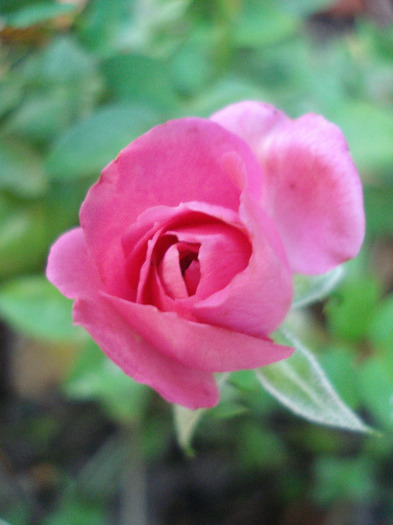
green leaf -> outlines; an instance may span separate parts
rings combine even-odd
[[[326,374],[349,405],[357,409],[361,406],[359,399],[360,395],[357,386],[357,374],[359,367],[357,349],[352,348],[350,344],[330,344],[324,347],[319,358],[319,362]],[[347,372],[351,370],[357,371],[351,375]]]
[[[381,176],[384,180],[392,181],[393,150],[390,139],[393,134],[393,111],[391,107],[387,107],[359,100],[350,99],[345,101],[341,104],[336,106],[335,112],[333,112],[328,116],[342,129],[350,147],[355,163],[359,170],[366,176],[377,174]],[[373,136],[373,140],[369,139]]]
[[[50,177],[55,180],[71,180],[99,173],[110,161],[114,159],[121,150],[133,140],[156,124],[156,118],[154,114],[145,108],[123,105],[114,105],[99,110],[90,117],[78,123],[61,136],[52,149],[47,160],[46,169]]]
[[[0,288],[0,314],[6,322],[26,336],[52,341],[80,341],[81,334],[80,330],[72,325],[72,318],[71,313],[72,303],[61,294],[48,282],[44,276],[33,276],[31,277],[23,277],[8,283]]]
[[[179,405],[173,405],[175,424],[177,435],[177,439],[179,444],[186,454],[192,455],[193,451],[191,446],[191,442],[196,429],[201,419],[209,409],[202,408],[194,410],[191,410]],[[227,379],[229,378],[229,373],[223,373],[216,376],[217,383],[220,388],[226,386]],[[234,412],[232,410],[233,406],[228,408],[233,414],[226,414],[220,409],[217,413],[217,417],[224,417],[232,415],[236,415],[240,412],[237,406]],[[216,408],[210,409],[211,410],[216,410]]]
[[[104,525],[107,523],[107,519],[102,508],[97,502],[91,501],[86,497],[85,493],[73,494],[72,498],[69,497],[69,489],[67,495],[60,500],[53,513],[51,513],[49,518],[44,521],[42,525],[61,525],[75,523],[93,523],[96,525]],[[105,505],[101,503],[103,507]]]
[[[45,97],[41,94],[38,96],[26,97],[23,103],[13,114],[9,120],[6,127],[7,132],[13,135],[18,135],[34,141],[50,141],[71,124],[70,119],[72,112],[70,109],[70,101],[63,93],[51,92]]]
[[[390,294],[378,307],[375,311],[375,313],[370,323],[369,337],[371,341],[376,348],[381,350],[388,356],[392,356],[390,366],[393,371],[393,294]]]
[[[4,137],[0,139],[0,189],[9,190],[23,196],[34,196],[43,192],[45,188],[45,180],[43,172],[41,158],[29,145],[17,140]]]
[[[342,265],[333,270],[322,275],[314,276],[296,275],[294,281],[295,290],[292,308],[298,308],[307,306],[315,302],[320,301],[326,297],[337,285],[344,276],[344,269]]]
[[[332,0],[297,0],[293,2],[281,2],[280,0],[276,0],[277,7],[300,16],[305,16],[316,12],[332,4]]]
[[[382,236],[393,235],[393,188],[388,186],[380,187],[376,187],[366,186],[364,191],[367,231],[369,235]]]
[[[352,342],[356,342],[361,340],[367,336],[372,317],[381,295],[381,287],[379,282],[370,275],[364,275],[343,284],[331,297],[326,305],[325,310],[330,331],[336,336]]]
[[[6,77],[4,74],[0,84],[0,117],[3,117],[7,112],[11,110],[18,105],[21,99],[22,95],[22,90],[20,84],[18,80],[14,74],[10,74]]]
[[[59,84],[70,83],[84,83],[89,79],[90,83],[97,74],[96,59],[79,45],[76,40],[66,36],[53,40],[43,51],[39,56],[39,64],[40,70],[37,72],[42,75],[46,81]]]
[[[253,84],[244,81],[237,78],[225,77],[216,84],[212,86],[206,91],[202,92],[201,95],[192,100],[190,104],[184,108],[183,114],[185,116],[192,114],[205,117],[209,117],[212,113],[227,105],[247,99],[266,100],[266,94],[258,87]]]
[[[133,422],[141,416],[149,398],[149,391],[145,385],[138,383],[128,376],[116,365],[106,357],[104,353],[93,341],[89,341],[82,351],[68,379],[64,385],[64,390],[69,396],[79,399],[93,399],[101,402],[110,415],[116,420],[125,423]]]
[[[296,414],[316,423],[359,432],[371,432],[372,430],[359,419],[344,403],[337,394],[312,353],[308,350],[291,334],[282,328],[277,337],[279,343],[286,344],[294,347],[295,351],[291,357],[283,361],[258,369],[256,374],[263,387],[286,407]]]
[[[5,17],[6,24],[15,28],[21,29],[44,22],[62,15],[71,13],[76,11],[76,5],[69,3],[42,2],[21,8],[17,11]]]
[[[382,426],[391,432],[393,429],[393,373],[391,363],[382,356],[372,356],[363,363],[357,375],[358,383],[363,405],[369,412],[378,425]]]
[[[271,0],[266,0],[262,2],[259,0],[246,0],[237,21],[234,31],[234,38],[235,44],[239,47],[255,47],[266,46],[276,43],[294,33],[297,24],[296,20],[281,9],[278,9]]]
[[[158,60],[146,56],[133,54],[116,55],[102,64],[102,69],[109,88],[114,97],[120,101],[141,104],[162,109],[173,109],[175,106],[175,96],[168,70],[168,65]]]
[[[16,203],[10,196],[0,195],[0,278],[13,276],[23,272],[33,272],[37,271],[41,268],[47,253],[49,241],[48,234],[48,219],[42,206],[41,203],[25,203],[22,207],[17,199]]]
[[[261,426],[260,421],[250,418],[242,420],[241,424],[236,430],[237,456],[247,469],[251,470],[260,469],[284,468],[288,463],[288,453],[279,433],[271,431],[265,425]]]
[[[192,455],[192,451],[191,442],[195,431],[199,422],[207,410],[202,408],[195,410],[191,410],[179,405],[174,405],[174,410],[175,426],[177,434],[177,439],[180,446],[187,454]]]
[[[313,491],[314,498],[324,506],[329,506],[340,500],[351,501],[353,505],[362,505],[374,502],[377,497],[376,474],[376,463],[369,457],[360,454],[353,457],[335,457],[331,455],[323,455],[316,457],[316,461],[314,466],[315,472]]]
[[[133,0],[119,0],[108,2],[108,0],[95,0],[88,3],[87,7],[82,14],[82,22],[80,30],[80,35],[82,39],[91,49],[106,56],[115,50],[121,47],[121,34],[127,29],[132,30],[134,11]]]

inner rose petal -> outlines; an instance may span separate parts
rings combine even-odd
[[[224,288],[240,273],[244,271],[248,264],[253,250],[251,240],[237,214],[224,208],[195,202],[181,205],[177,208],[159,207],[147,211],[138,218],[138,224],[132,226],[122,240],[122,244],[126,261],[126,274],[136,293],[136,303],[151,304],[163,311],[174,311],[185,318],[195,321],[194,306],[211,295]]]
[[[184,279],[188,292],[190,296],[195,295],[200,281],[201,275],[200,268],[200,264],[198,260],[193,260],[184,273]]]
[[[174,299],[183,299],[195,294],[199,282],[195,269],[195,264],[199,266],[198,259],[199,244],[183,243],[177,243],[171,245],[167,250],[158,266],[158,273],[164,288],[167,294]],[[188,271],[193,264],[193,270]]]
[[[245,269],[251,256],[251,245],[247,235],[239,229],[223,223],[216,222],[209,224],[202,224],[191,226],[178,227],[169,232],[175,235],[186,245],[198,242],[200,246],[198,254],[198,266],[191,271],[199,270],[199,281],[195,294],[198,299],[204,298],[228,285],[229,283],[237,274]]]

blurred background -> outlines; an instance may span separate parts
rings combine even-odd
[[[0,518],[11,525],[113,524],[118,525],[217,525],[387,525],[393,523],[393,3],[389,0],[115,0],[0,0]],[[193,439],[194,457],[186,457],[177,444],[171,407],[147,388],[124,376],[71,320],[71,304],[46,281],[43,273],[49,246],[60,233],[78,223],[78,210],[88,187],[98,178],[101,169],[128,143],[154,125],[179,116],[207,116],[229,103],[252,98],[273,103],[294,118],[306,112],[320,113],[343,129],[364,184],[368,234],[361,255],[347,266],[346,277],[330,298],[302,313],[302,334],[345,402],[382,435],[364,436],[313,425],[291,415],[264,391],[247,372],[233,374],[217,408],[204,415]]]

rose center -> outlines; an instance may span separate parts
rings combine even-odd
[[[158,272],[162,283],[167,294],[174,299],[184,298],[195,295],[200,281],[200,264],[198,258],[200,245],[196,243],[178,242],[169,246],[160,262]]]
[[[189,296],[195,295],[197,288],[199,284],[201,275],[200,272],[200,264],[198,259],[199,245],[197,252],[187,249],[183,251],[179,250],[179,263],[181,271],[186,287]]]

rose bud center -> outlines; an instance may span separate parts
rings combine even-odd
[[[184,298],[195,295],[197,289],[200,281],[200,264],[198,258],[200,244],[183,242],[177,242],[169,247],[166,251],[158,267],[158,272],[164,288],[167,294],[174,299]]]

